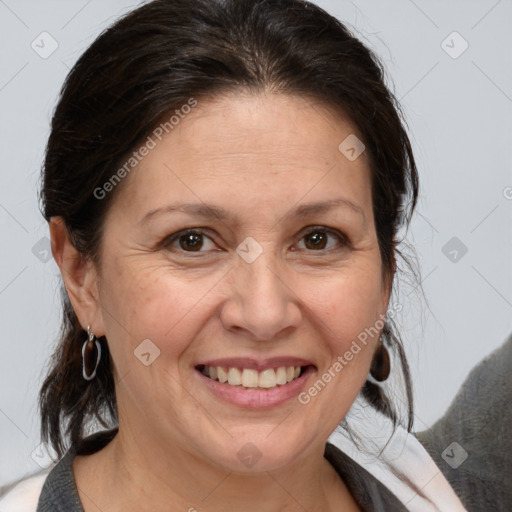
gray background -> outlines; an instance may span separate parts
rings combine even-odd
[[[391,87],[403,104],[418,162],[422,188],[420,204],[407,239],[417,251],[426,303],[411,283],[401,282],[399,298],[406,306],[400,324],[415,382],[416,430],[427,428],[443,413],[470,369],[505,340],[512,330],[512,136],[512,0],[445,1],[419,0],[356,1],[324,0],[317,3],[348,24],[380,55],[389,73]],[[0,360],[0,485],[38,469],[39,426],[36,396],[59,326],[58,269],[49,252],[48,228],[37,208],[38,180],[50,118],[61,85],[71,65],[99,32],[138,2],[123,0],[44,0],[0,0],[0,164],[2,184],[0,191],[1,256],[0,261],[0,332],[2,348]],[[43,32],[48,32],[59,47],[45,59],[31,47],[32,42],[39,52],[50,51],[52,42]]]

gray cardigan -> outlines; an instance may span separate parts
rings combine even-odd
[[[443,473],[469,512],[512,512],[512,335],[503,345],[472,370],[444,416],[429,429],[416,435]],[[454,441],[467,453],[467,457],[459,466],[453,457],[464,453],[457,447],[447,450]]]

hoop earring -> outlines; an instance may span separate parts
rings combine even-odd
[[[89,381],[95,378],[97,368],[101,358],[101,346],[99,342],[95,337],[94,333],[90,331],[90,326],[88,325],[87,329],[88,337],[82,346],[82,375],[85,380]]]
[[[381,341],[379,345],[375,352],[371,365],[370,374],[375,380],[379,382],[383,382],[389,377],[390,373],[390,359],[388,351]]]

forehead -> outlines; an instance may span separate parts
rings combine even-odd
[[[311,99],[279,94],[240,94],[227,95],[207,100],[197,100],[197,105],[187,113],[176,116],[159,137],[151,133],[152,147],[125,180],[119,200],[119,206],[139,215],[179,198],[227,206],[226,202],[247,209],[251,206],[275,208],[289,202],[327,200],[339,197],[340,192],[360,203],[362,207],[370,207],[370,172],[366,152],[352,161],[339,147],[347,138],[360,137],[357,128],[347,119]]]

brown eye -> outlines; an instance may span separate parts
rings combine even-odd
[[[327,246],[327,241],[328,235],[324,232],[315,231],[309,234],[304,237],[305,243],[306,248],[314,250],[323,249]]]
[[[179,242],[180,248],[186,251],[198,251],[202,248],[203,244],[203,235],[196,233],[188,233],[179,237]]]
[[[299,249],[309,251],[318,251],[316,252],[333,250],[345,248],[349,243],[348,238],[340,232],[336,230],[325,228],[315,228],[303,235],[298,245]]]
[[[172,252],[182,254],[186,252],[209,253],[213,251],[219,250],[218,248],[210,236],[206,235],[200,228],[194,229],[182,230],[166,238],[163,243],[163,247]]]

